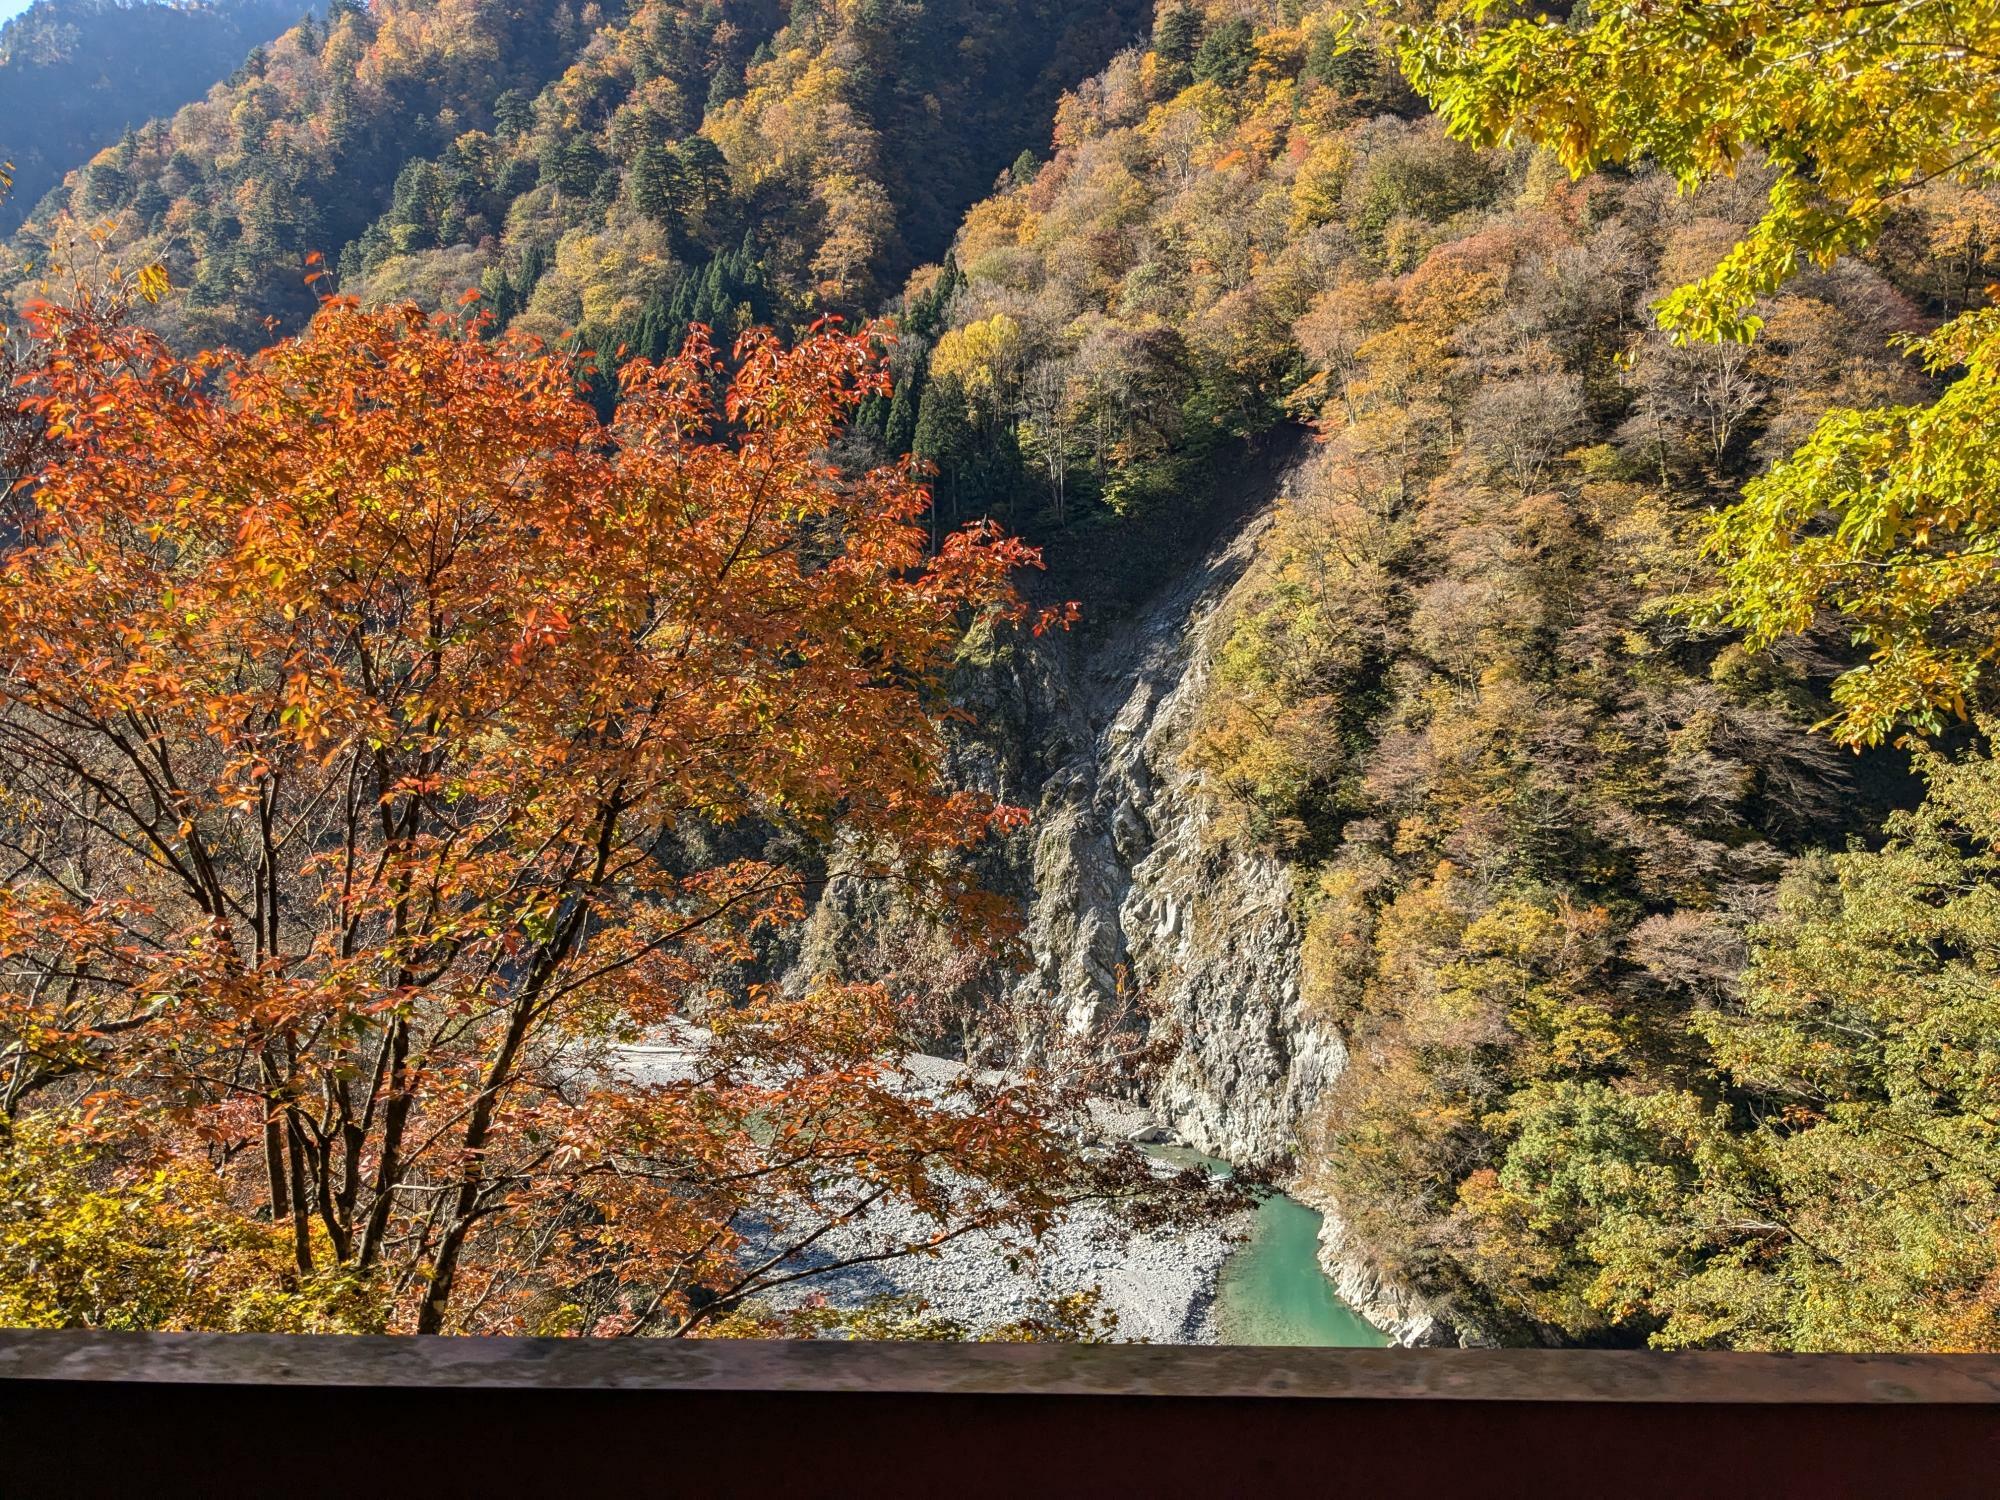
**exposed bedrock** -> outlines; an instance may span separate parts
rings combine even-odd
[[[1299,929],[1286,867],[1242,837],[1185,755],[1223,628],[1291,471],[1284,450],[1246,465],[1237,492],[1211,513],[1211,539],[1185,553],[1201,558],[1116,619],[1090,618],[1074,632],[968,650],[958,693],[971,718],[953,746],[958,780],[1033,810],[1033,822],[986,871],[989,884],[1021,900],[1032,963],[1013,983],[1009,1011],[1036,1019],[1016,1057],[1054,1051],[1052,1037],[1108,1054],[1130,1046],[1139,1032],[1165,1043],[1166,1063],[1131,1084],[1145,1106],[1192,1147],[1239,1164],[1280,1164],[1295,1152],[1300,1121],[1347,1061],[1341,1037],[1301,1001]],[[1364,1249],[1348,1244],[1336,1211],[1329,1213],[1321,1260],[1348,1302],[1402,1342],[1437,1342],[1445,1329],[1372,1271]],[[808,927],[807,960],[814,965],[863,952],[893,920],[868,892],[833,886]]]

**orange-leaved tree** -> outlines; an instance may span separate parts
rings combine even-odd
[[[0,1154],[33,1140],[68,1175],[42,1202],[111,1202],[120,1250],[199,1286],[188,1215],[213,1222],[236,1279],[258,1245],[271,1284],[226,1306],[149,1292],[126,1300],[46,1287],[40,1320],[563,1330],[691,1331],[824,1261],[903,1254],[985,1225],[1032,1232],[1087,1182],[1028,1084],[986,1084],[977,1100],[914,1087],[894,1069],[900,1009],[886,989],[834,982],[763,988],[774,937],[835,874],[888,882],[973,943],[1004,940],[1003,910],[967,881],[965,851],[1020,814],[943,784],[940,677],[969,621],[1022,614],[1008,578],[1034,554],[983,529],[927,547],[926,493],[905,465],[849,475],[821,456],[859,399],[887,388],[877,329],[746,339],[727,366],[699,340],[665,366],[629,365],[615,421],[599,422],[565,358],[449,320],[328,300],[305,333],[254,356],[177,357],[155,338],[100,311],[41,307],[23,392],[48,446],[15,493],[0,593]],[[20,1197],[0,1207],[0,1249],[57,1265],[65,1230]],[[665,1075],[635,1073],[623,1046],[665,1034],[680,1051]],[[858,1233],[886,1202],[903,1203],[902,1232]],[[148,1239],[151,1212],[181,1227]]]

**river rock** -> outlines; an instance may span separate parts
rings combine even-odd
[[[1440,1314],[1381,1275],[1364,1247],[1353,1241],[1335,1203],[1315,1201],[1323,1216],[1319,1240],[1319,1261],[1341,1300],[1401,1347],[1428,1347],[1454,1345],[1463,1342],[1456,1331]]]

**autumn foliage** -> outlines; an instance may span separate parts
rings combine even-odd
[[[817,329],[793,347],[753,335],[725,362],[698,340],[665,366],[629,365],[615,422],[600,424],[565,359],[452,319],[329,300],[304,334],[253,357],[178,357],[152,336],[90,310],[41,309],[21,395],[51,447],[20,489],[0,591],[0,834],[11,876],[0,893],[0,1152],[11,1175],[0,1240],[20,1300],[24,1264],[61,1283],[65,1242],[108,1283],[166,1257],[193,1288],[209,1253],[259,1295],[208,1301],[57,1285],[31,1320],[467,1329],[687,1331],[798,1274],[796,1244],[888,1197],[914,1203],[921,1232],[869,1252],[891,1255],[984,1225],[1034,1226],[1079,1185],[1028,1086],[990,1085],[974,1098],[914,1090],[886,1061],[900,1041],[898,1004],[882,987],[764,988],[773,939],[833,874],[887,883],[974,944],[1004,939],[999,910],[966,882],[962,853],[1021,814],[941,784],[939,675],[972,618],[1021,616],[1008,576],[1034,555],[985,530],[929,548],[926,493],[905,465],[843,475],[819,457],[856,402],[886,386],[872,330]],[[616,1045],[666,1036],[681,1050],[663,1082],[635,1083]],[[189,1215],[210,1226],[207,1252],[187,1252]]]

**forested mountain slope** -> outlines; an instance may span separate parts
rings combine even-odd
[[[38,215],[21,252],[62,234],[62,217],[109,220],[113,253],[163,263],[187,294],[163,317],[183,339],[248,341],[267,316],[295,322],[311,308],[303,258],[315,250],[340,267],[343,286],[373,302],[411,296],[435,306],[483,284],[498,316],[549,337],[577,330],[621,344],[670,316],[677,295],[716,324],[870,310],[917,260],[939,254],[962,210],[1025,145],[1040,138],[1058,94],[1132,36],[1144,12],[1134,0],[1075,6],[1028,0],[995,6],[960,0],[870,0],[782,9],[772,0],[644,0],[631,8],[509,5],[493,0],[386,0],[368,9],[336,5],[325,26],[303,25],[256,55],[235,81],[93,164],[63,203]]]
[[[39,0],[0,29],[0,158],[14,162],[16,191],[0,205],[0,234],[11,233],[36,202],[72,170],[130,131],[198,96],[236,69],[253,47],[278,35],[313,7],[288,0],[203,0],[199,3],[165,4],[142,0]]]
[[[1060,603],[1074,587],[1083,623],[1046,641],[983,622],[953,642],[951,687],[972,720],[937,762],[959,787],[1039,808],[976,868],[1028,914],[1026,970],[966,955],[914,910],[826,880],[800,947],[758,954],[770,977],[885,980],[927,1045],[1010,1066],[1095,1047],[1088,1064],[1246,1158],[1292,1154],[1296,1187],[1331,1209],[1331,1257],[1397,1308],[1495,1341],[1777,1348],[2000,1348],[2000,88],[1951,75],[2000,49],[1990,16],[1957,0],[1916,0],[1878,75],[1883,96],[1911,83],[1909,117],[1816,92],[1813,58],[1870,48],[1890,12],[1750,14],[1744,35],[1661,36],[1675,9],[1606,1],[1481,50],[1486,20],[1408,8],[1412,28],[1336,0],[446,0],[341,3],[250,56],[237,77],[109,149],[45,204],[0,259],[18,301],[51,257],[85,282],[157,260],[179,290],[143,315],[179,345],[258,343],[311,315],[319,251],[362,305],[451,309],[475,287],[497,324],[602,356],[585,374],[602,417],[617,406],[612,350],[659,358],[699,321],[726,336],[830,312],[897,318],[890,387],[856,376],[853,422],[815,431],[812,481],[832,489],[910,455],[933,470],[935,505],[902,546],[990,517],[1046,546]],[[1636,72],[1578,98],[1517,62],[1541,47]],[[1814,112],[1726,98],[1776,77]],[[1667,81],[1645,72],[1675,48],[1727,52]],[[509,346],[461,328],[474,370]]]
[[[1959,1047],[1992,1047],[1992,990],[1960,965],[1918,947],[1857,973],[1867,933],[1897,922],[1895,877],[1944,882],[1991,856],[1978,813],[1987,763],[1947,772],[1945,805],[1883,820],[1922,792],[1896,753],[1854,756],[1812,729],[1835,674],[1855,659],[1835,629],[1748,651],[1686,607],[1716,585],[1697,543],[1706,517],[1789,452],[1828,406],[1924,401],[1931,381],[1890,341],[1964,307],[1999,263],[1984,191],[1938,183],[1903,202],[1867,258],[1793,279],[1760,308],[1756,342],[1676,345],[1654,327],[1648,304],[1706,269],[1757,220],[1769,178],[1744,172],[1683,197],[1663,173],[1606,173],[1572,184],[1549,156],[1477,151],[1448,138],[1335,6],[1172,5],[1147,48],[1125,54],[1063,103],[1052,158],[969,213],[947,267],[914,283],[895,409],[877,411],[882,439],[940,465],[941,502],[1056,535],[1187,502],[1241,442],[1277,427],[1305,423],[1317,448],[1242,589],[1186,757],[1238,812],[1238,836],[1290,863],[1302,929],[1303,987],[1353,1061],[1325,1093],[1301,1142],[1305,1177],[1390,1278],[1447,1306],[1461,1326],[1490,1338],[1867,1347],[1873,1341],[1948,1343],[1991,1318],[1996,1200],[1991,1134],[1957,1065],[1875,1051],[1890,995],[1968,984],[1966,1008],[1899,1019],[1892,1029],[1964,1026]]]
[[[324,23],[298,26],[249,59],[238,78],[167,120],[155,121],[81,172],[65,203],[49,204],[17,237],[16,263],[53,251],[60,262],[86,258],[74,241],[79,223],[106,225],[109,253],[164,264],[182,291],[163,314],[168,327],[189,341],[254,344],[267,317],[297,322],[314,306],[304,281],[307,256],[352,240],[386,207],[395,177],[414,153],[441,149],[466,130],[490,125],[502,96],[532,93],[563,67],[587,39],[571,11],[502,0],[449,0],[442,4],[387,4],[365,12],[355,5],[334,6]]]

